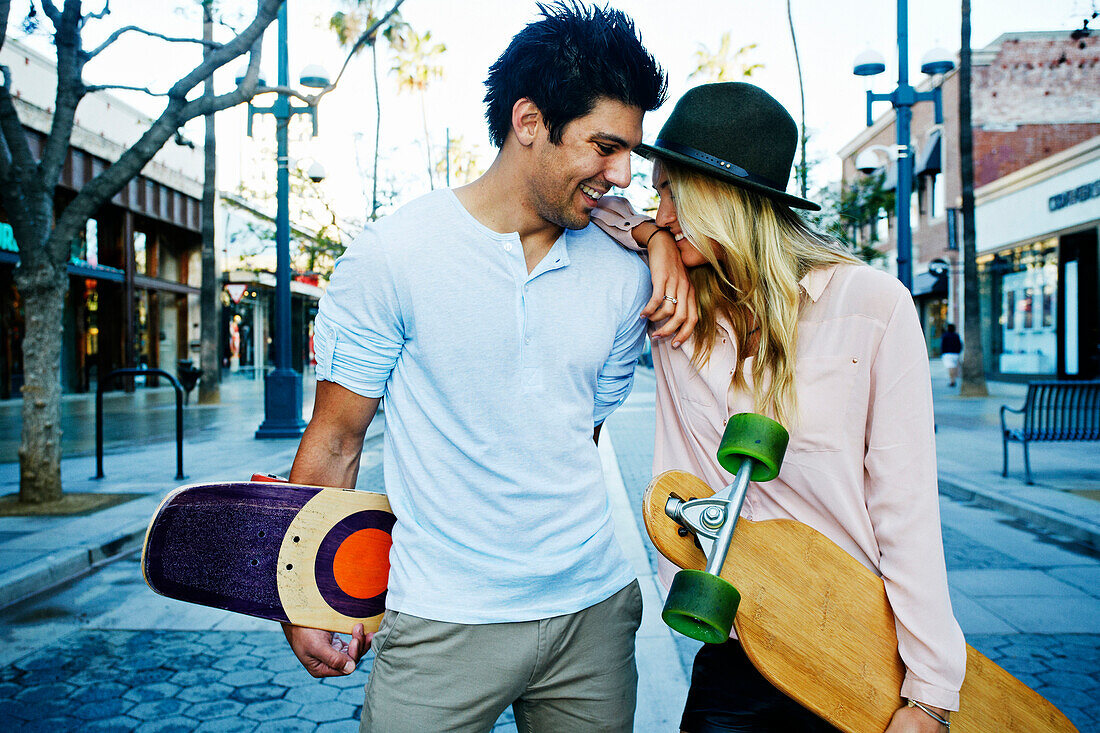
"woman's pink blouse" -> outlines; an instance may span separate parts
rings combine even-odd
[[[895,616],[900,655],[907,669],[901,696],[956,711],[966,663],[965,643],[949,599],[940,527],[931,387],[925,343],[912,298],[896,279],[866,265],[840,265],[810,272],[801,282],[802,302],[798,325],[795,377],[798,417],[789,423],[790,442],[779,477],[771,482],[751,483],[741,515],[755,521],[787,517],[814,527],[882,578]],[[718,491],[733,479],[716,461],[715,453],[729,415],[753,411],[751,357],[744,364],[750,392],[733,390],[731,380],[737,353],[730,325],[722,321],[708,362],[698,370],[691,362],[695,339],[690,338],[676,350],[667,341],[653,344],[657,384],[654,474],[673,469],[694,473]],[[593,219],[623,244],[635,248],[627,227],[606,211]],[[661,557],[660,578],[667,586],[677,568]]]

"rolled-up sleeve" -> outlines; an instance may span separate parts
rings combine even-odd
[[[634,370],[644,344],[645,331],[648,321],[640,317],[641,310],[652,295],[652,287],[644,267],[638,262],[639,270],[636,279],[637,286],[633,298],[618,327],[612,348],[598,375],[593,416],[595,425],[599,425],[628,397],[633,384]]]
[[[622,246],[629,250],[641,253],[646,251],[633,238],[632,231],[635,227],[645,222],[653,222],[652,218],[643,214],[637,214],[626,199],[618,196],[605,195],[599,201],[598,207],[591,211],[591,219],[597,226]]]
[[[404,344],[405,333],[396,280],[385,248],[368,229],[353,242],[337,262],[327,290],[320,302],[315,324],[314,345],[317,362],[316,379],[336,383],[364,397],[382,397]]]
[[[877,349],[872,366],[865,463],[867,504],[880,554],[879,567],[894,614],[900,654],[907,670],[901,696],[956,711],[966,663],[965,643],[950,603],[941,535],[931,388],[926,348],[917,314],[908,293],[901,293],[898,298]]]

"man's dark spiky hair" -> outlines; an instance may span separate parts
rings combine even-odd
[[[502,147],[510,129],[512,109],[517,99],[528,98],[540,109],[552,143],[560,144],[564,128],[570,121],[590,113],[600,98],[608,98],[650,112],[664,103],[667,93],[665,73],[642,44],[632,20],[622,12],[608,7],[590,7],[577,0],[560,0],[552,4],[537,3],[542,19],[531,23],[513,38],[507,49],[491,67],[486,82],[486,114],[492,144]]]

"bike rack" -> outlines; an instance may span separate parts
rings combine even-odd
[[[176,394],[176,434],[177,456],[177,471],[176,480],[182,480],[186,478],[183,473],[183,389],[178,379],[173,375],[161,369],[153,368],[123,368],[112,371],[99,381],[97,386],[95,407],[96,413],[96,475],[92,478],[99,479],[104,478],[103,465],[103,390],[114,378],[122,376],[153,375],[166,377],[172,384]]]

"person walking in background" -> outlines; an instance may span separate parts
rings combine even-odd
[[[961,339],[956,330],[955,324],[949,323],[941,339],[941,360],[949,379],[948,387],[955,387],[958,375],[960,356],[963,346]]]

